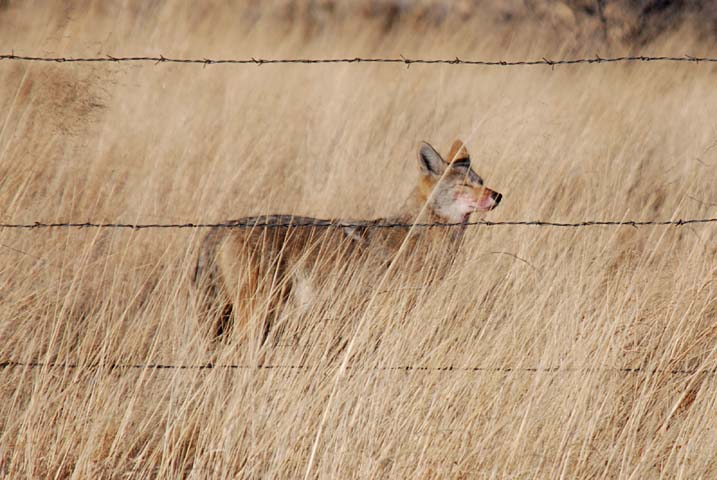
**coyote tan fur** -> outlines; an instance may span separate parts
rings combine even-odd
[[[250,335],[260,335],[265,341],[282,307],[291,296],[309,298],[312,292],[321,287],[321,282],[329,273],[348,268],[358,260],[363,265],[372,265],[379,271],[390,263],[409,233],[410,227],[380,227],[387,224],[436,223],[465,223],[474,211],[490,211],[500,203],[502,195],[484,186],[483,180],[472,170],[468,153],[461,140],[455,140],[445,161],[430,144],[422,143],[418,149],[419,178],[415,188],[402,209],[396,216],[367,220],[327,220],[286,215],[267,215],[244,218],[228,222],[238,228],[213,228],[201,244],[193,279],[195,284],[208,303],[219,306],[214,334],[224,336],[232,326]],[[459,246],[465,227],[448,228],[415,227],[407,241],[406,256],[413,268],[424,267],[417,258],[427,245],[438,245],[447,252],[445,258],[452,258]],[[320,226],[327,223],[347,224],[325,228]]]

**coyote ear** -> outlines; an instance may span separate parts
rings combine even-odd
[[[461,166],[470,167],[470,156],[464,144],[460,139],[456,139],[453,143],[450,150],[447,160],[454,166]]]
[[[425,175],[437,176],[442,174],[445,168],[446,164],[438,152],[429,144],[425,142],[422,142],[418,153],[418,158],[421,171]]]

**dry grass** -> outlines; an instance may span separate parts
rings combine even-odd
[[[312,365],[309,370],[139,370],[12,368],[0,370],[0,475],[12,478],[178,478],[295,478],[304,475],[324,411],[326,415],[310,478],[715,477],[717,380],[710,374],[670,374],[671,369],[711,369],[717,366],[716,246],[712,226],[687,227],[561,229],[502,227],[471,229],[449,278],[429,283],[430,268],[419,278],[403,276],[379,292],[370,289],[379,274],[357,266],[347,285],[330,283],[307,315],[290,315],[286,335],[265,353],[268,363]],[[279,212],[360,218],[385,215],[404,198],[415,178],[415,147],[422,138],[445,148],[458,135],[468,142],[478,170],[506,199],[489,219],[659,219],[714,216],[717,155],[715,68],[705,65],[616,65],[550,69],[343,65],[238,67],[0,64],[0,200],[3,222],[86,220],[139,222],[221,220],[253,213]],[[201,231],[1,230],[0,235],[0,360],[196,364],[256,361],[246,344],[212,345],[191,299],[188,277]],[[0,12],[0,43],[18,53],[78,55],[143,53],[201,57],[391,55],[488,58],[557,57],[580,50],[551,38],[486,26],[428,33],[406,28],[381,37],[372,26],[343,24],[311,35],[272,18],[250,18],[244,9],[215,5],[200,12],[180,2],[122,9],[95,2],[65,11],[16,6]],[[350,366],[559,367],[559,371],[392,371],[354,367],[339,378],[335,396],[328,402],[339,364],[326,358],[332,344],[356,337]],[[692,44],[685,31],[645,52],[709,54],[709,44]],[[357,311],[366,295],[377,295],[370,312]],[[623,373],[614,369],[639,366],[662,373]],[[369,320],[357,331],[362,314]]]

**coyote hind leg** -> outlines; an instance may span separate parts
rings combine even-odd
[[[281,336],[284,334],[285,326],[282,320],[282,314],[285,313],[285,308],[291,295],[292,288],[292,284],[290,280],[286,279],[283,284],[274,291],[268,294],[267,307],[261,323],[261,346],[266,345],[270,337],[273,337],[273,344],[276,345]]]
[[[231,328],[231,317],[233,308],[230,302],[226,301],[216,283],[216,276],[213,270],[202,272],[198,267],[191,279],[195,304],[202,323],[209,322],[209,328],[203,326],[212,340],[223,338]]]
[[[231,332],[232,328],[232,317],[233,307],[231,303],[226,303],[222,308],[215,323],[214,332],[214,339],[220,339],[228,337]]]

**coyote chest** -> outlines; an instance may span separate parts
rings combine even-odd
[[[220,318],[213,332],[218,336],[225,335],[234,324],[244,332],[255,323],[264,341],[283,306],[291,299],[301,310],[311,305],[323,278],[336,274],[348,274],[358,266],[379,273],[395,260],[400,247],[406,254],[398,258],[401,268],[418,269],[428,267],[420,262],[428,248],[440,248],[446,253],[441,258],[451,259],[459,247],[463,231],[460,226],[449,228],[409,227],[416,221],[427,223],[464,223],[472,212],[493,210],[501,200],[501,194],[484,187],[482,179],[470,168],[470,159],[464,146],[458,141],[453,144],[448,163],[428,144],[422,144],[418,155],[420,171],[419,182],[400,214],[395,217],[356,221],[335,221],[284,215],[268,215],[244,218],[229,222],[226,227],[212,229],[201,244],[193,281],[204,293],[204,301],[210,305],[209,314]]]

